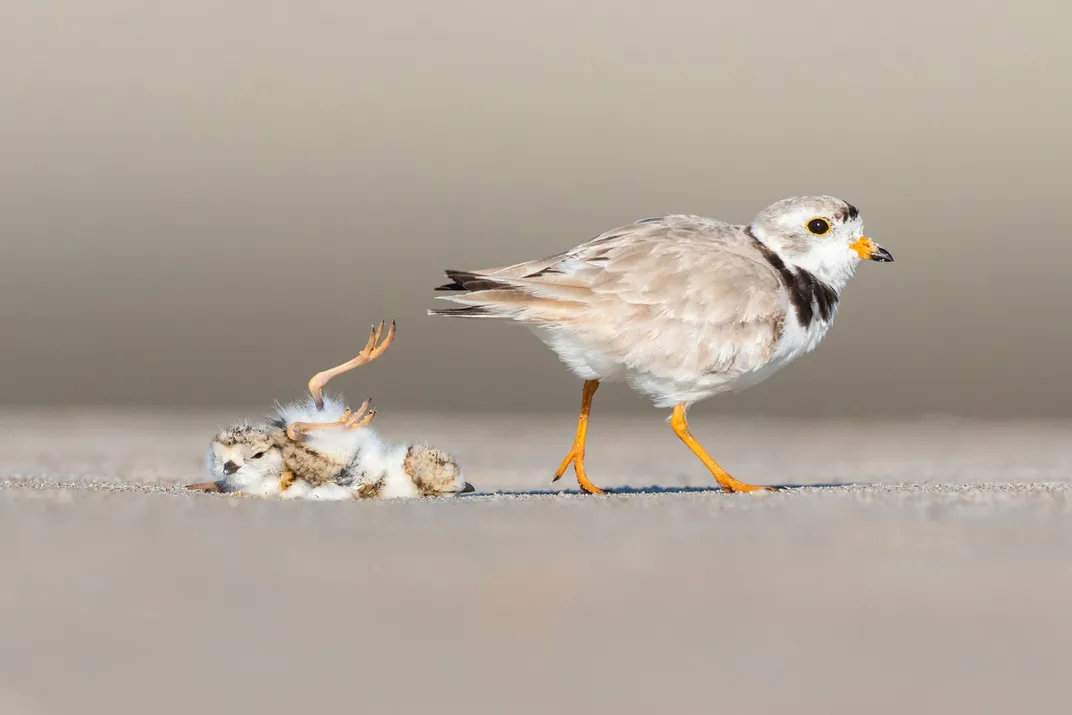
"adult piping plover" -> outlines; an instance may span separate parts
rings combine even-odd
[[[584,467],[585,441],[593,396],[601,381],[622,381],[651,398],[657,407],[673,407],[670,424],[677,435],[705,465],[724,490],[746,492],[770,489],[737,481],[716,463],[691,435],[685,415],[688,405],[715,395],[752,386],[817,346],[833,322],[841,292],[861,259],[892,262],[890,253],[863,235],[863,223],[855,206],[830,196],[786,198],[762,210],[749,225],[735,225],[705,217],[678,214],[646,219],[612,230],[574,248],[548,258],[491,269],[445,272],[450,282],[436,289],[453,293],[439,298],[464,307],[428,311],[432,315],[471,318],[504,318],[528,325],[584,383],[580,416],[573,446],[554,476],[557,481],[572,462],[581,488],[588,493],[603,493],[587,477]]]
[[[278,405],[269,422],[256,424],[242,423],[223,430],[215,436],[206,455],[206,468],[216,481],[187,486],[194,490],[236,492],[253,496],[332,500],[358,498],[384,498],[454,494],[474,490],[463,480],[460,468],[453,458],[439,450],[423,444],[386,445],[369,425],[375,415],[367,399],[354,413],[340,400],[323,396],[322,389],[334,377],[378,358],[392,342],[396,328],[393,323],[382,343],[383,323],[371,333],[367,346],[354,359],[316,375],[309,382],[310,397],[287,405]]]

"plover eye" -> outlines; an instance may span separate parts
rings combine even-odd
[[[806,224],[807,228],[812,234],[820,236],[824,235],[830,231],[830,225],[826,220],[821,218],[816,218],[811,220]]]
[[[263,450],[252,455],[252,459],[258,459],[264,456],[265,452]]]

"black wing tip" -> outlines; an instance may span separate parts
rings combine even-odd
[[[494,314],[484,306],[464,306],[466,307],[443,309],[428,309],[428,316],[441,317],[486,317]]]
[[[444,272],[452,282],[437,287],[435,291],[466,291],[470,292],[501,289],[510,290],[512,286],[494,278],[469,271],[448,270]]]
[[[451,282],[440,285],[433,290],[438,291],[462,291],[467,290],[464,283],[477,277],[472,272],[452,269],[447,269],[443,272]]]

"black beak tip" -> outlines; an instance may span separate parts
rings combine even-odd
[[[239,470],[239,466],[235,462],[231,461],[228,461],[224,464],[223,469],[225,474],[230,475],[234,474]]]
[[[872,260],[879,262],[894,262],[894,258],[890,252],[884,248],[878,248],[872,256]]]

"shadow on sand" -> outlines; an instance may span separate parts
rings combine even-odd
[[[624,486],[605,490],[608,496],[632,495],[673,494],[696,493],[726,493],[719,487],[674,486],[668,487],[654,485],[646,487],[632,487]],[[578,489],[539,489],[508,491],[500,490],[485,492],[478,490],[474,493],[460,494],[455,498],[498,496],[535,496],[580,495],[584,494]],[[793,484],[771,485],[779,492],[791,492],[804,489],[819,488],[832,488],[861,486],[861,483],[844,482],[833,483]]]

